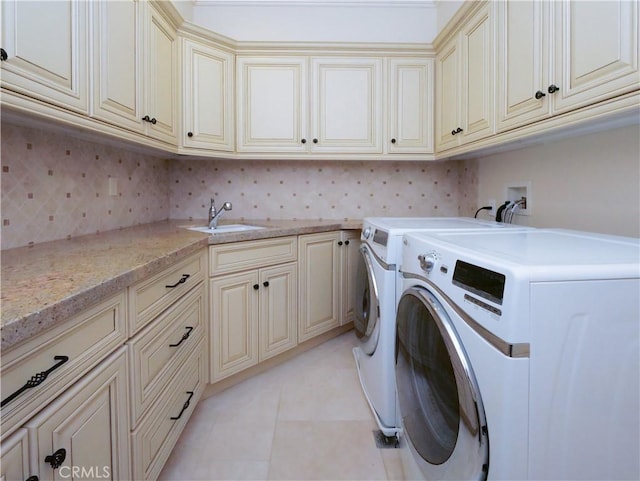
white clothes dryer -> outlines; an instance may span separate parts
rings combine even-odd
[[[398,295],[398,267],[402,258],[402,235],[408,232],[422,232],[506,229],[517,227],[512,225],[469,218],[379,218],[364,218],[361,240],[359,265],[355,293],[356,318],[354,323],[355,331],[360,343],[353,351],[360,380],[363,390],[379,428],[386,437],[395,436],[399,428],[399,419],[397,412],[394,364],[395,342],[395,318]]]
[[[563,230],[534,229],[526,231],[458,232],[406,235],[402,266],[404,290],[398,305],[396,379],[404,439],[413,466],[418,465],[417,479],[439,480],[588,479],[640,479],[640,422],[640,240]]]

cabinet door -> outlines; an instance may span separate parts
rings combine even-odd
[[[185,39],[183,39],[183,120],[181,140],[182,147],[212,150],[232,151],[234,147],[233,102],[233,54]]]
[[[388,153],[433,153],[434,85],[433,59],[403,58],[391,58],[389,62],[389,75],[388,79],[389,99],[388,125],[386,142]]]
[[[460,135],[462,143],[473,141],[489,136],[494,132],[494,91],[493,32],[489,4],[486,5],[470,19],[462,29],[460,35],[462,64],[461,89],[461,130]]]
[[[338,243],[340,239],[340,231],[331,233],[312,234],[299,237],[299,317],[298,338],[299,342],[304,341],[340,325],[340,253]]]
[[[638,2],[625,0],[605,1],[573,1],[565,0],[555,2],[555,71],[553,75],[553,82],[559,89],[553,96],[555,112],[563,112],[619,95],[639,88],[638,65]]]
[[[307,128],[307,62],[305,58],[290,57],[278,58],[265,58],[237,57],[237,126],[238,138],[237,151],[242,152],[307,152],[309,143],[305,137]]]
[[[458,145],[459,140],[456,131],[460,127],[460,97],[459,93],[460,71],[460,51],[457,37],[448,42],[438,54],[436,65],[436,139],[437,152],[443,151]]]
[[[28,431],[22,427],[0,445],[0,481],[18,481],[27,480],[30,475],[28,448]]]
[[[210,282],[210,301],[212,321],[211,344],[210,354],[212,382],[218,381],[230,375],[256,364],[258,360],[258,348],[259,282],[257,270],[244,273],[234,274],[213,278]]]
[[[142,85],[143,65],[140,53],[141,40],[140,36],[141,30],[140,13],[138,0],[128,0],[115,2],[110,0],[98,0],[93,3],[93,56],[94,54],[91,116],[141,133],[144,129],[141,111],[143,96]]]
[[[146,107],[144,111],[144,117],[148,116],[150,120],[146,122],[148,135],[173,145],[177,144],[177,102],[178,94],[177,83],[178,61],[177,38],[174,27],[149,3],[147,10],[147,33],[146,38],[147,44],[144,50],[147,62],[145,79],[146,97]]]
[[[7,53],[8,59],[2,62],[2,87],[84,114],[88,114],[88,49],[87,10],[88,2],[81,0],[41,1],[40,2],[10,0],[2,2],[2,47]]]
[[[296,346],[297,342],[297,263],[291,263],[260,270],[259,279],[260,289],[259,356],[260,362]]]
[[[354,59],[350,58],[312,58],[311,127],[308,135],[312,140],[311,151],[328,152],[382,153],[382,60],[377,58]]]
[[[360,235],[360,231],[344,231],[341,236],[341,240],[343,244],[341,248],[341,310],[340,324],[343,325],[354,320],[355,314],[355,294],[354,294],[357,272],[357,266],[359,258]]]
[[[497,107],[497,131],[505,131],[541,119],[549,115],[550,103],[547,91],[549,80],[549,2],[510,0],[495,3],[497,27],[497,70],[498,74]]]
[[[74,470],[84,470],[85,475],[92,478],[121,479],[130,479],[128,404],[126,348],[123,346],[64,394],[42,411],[26,425],[31,439],[32,451],[32,472],[37,469],[40,479],[59,479],[70,478]],[[54,468],[45,458],[63,450],[65,454],[59,467]]]

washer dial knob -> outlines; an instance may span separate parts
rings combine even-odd
[[[369,238],[371,234],[371,228],[369,227],[365,227],[362,232],[362,236],[366,239],[370,239]]]
[[[429,253],[419,255],[418,258],[421,268],[428,273],[432,271],[438,259],[437,255],[434,251]]]

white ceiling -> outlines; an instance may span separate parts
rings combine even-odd
[[[187,20],[238,41],[303,42],[353,42],[414,43],[422,44],[432,42],[440,29],[464,1],[462,0],[227,0],[174,0],[174,4]]]

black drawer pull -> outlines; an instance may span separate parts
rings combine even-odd
[[[547,95],[543,92],[539,90],[535,92],[535,98],[538,100],[542,99],[542,98]]]
[[[183,405],[182,409],[177,417],[172,417],[169,419],[174,420],[178,420],[183,414],[186,409],[188,409],[189,405],[190,405],[190,401],[194,394],[194,392],[188,390],[187,394],[189,394],[189,398],[187,400]]]
[[[5,61],[8,59],[8,55],[6,51],[2,48],[0,48],[0,59],[1,61]]]
[[[40,372],[32,376],[23,386],[1,402],[0,404],[0,408],[2,408],[16,398],[25,391],[29,389],[37,386],[44,382],[48,376],[50,374],[69,360],[69,356],[54,356],[54,360],[58,362],[52,366],[52,367],[45,371]]]
[[[264,287],[268,287],[269,285],[269,281],[264,281],[263,284]]]
[[[60,467],[66,458],[66,451],[63,447],[51,455],[45,456],[45,462],[50,464],[52,469],[56,469]]]
[[[348,241],[347,239],[345,242],[345,245],[349,245],[350,243],[349,239]]]
[[[188,339],[193,329],[194,328],[190,326],[186,326],[184,327],[188,330],[187,331],[182,337],[179,342],[174,344],[170,344],[169,347],[176,347],[180,345],[183,342]]]
[[[183,274],[181,279],[179,281],[172,285],[167,285],[164,287],[169,288],[174,288],[186,282],[186,280],[191,276],[188,274]]]
[[[555,85],[553,84],[548,87],[548,92],[549,94],[553,94],[559,91],[561,89]]]
[[[39,480],[38,476],[31,476],[24,481],[39,481]]]
[[[151,123],[155,125],[157,123],[157,119],[155,118],[151,118],[147,115],[146,115],[141,119],[144,121]]]

